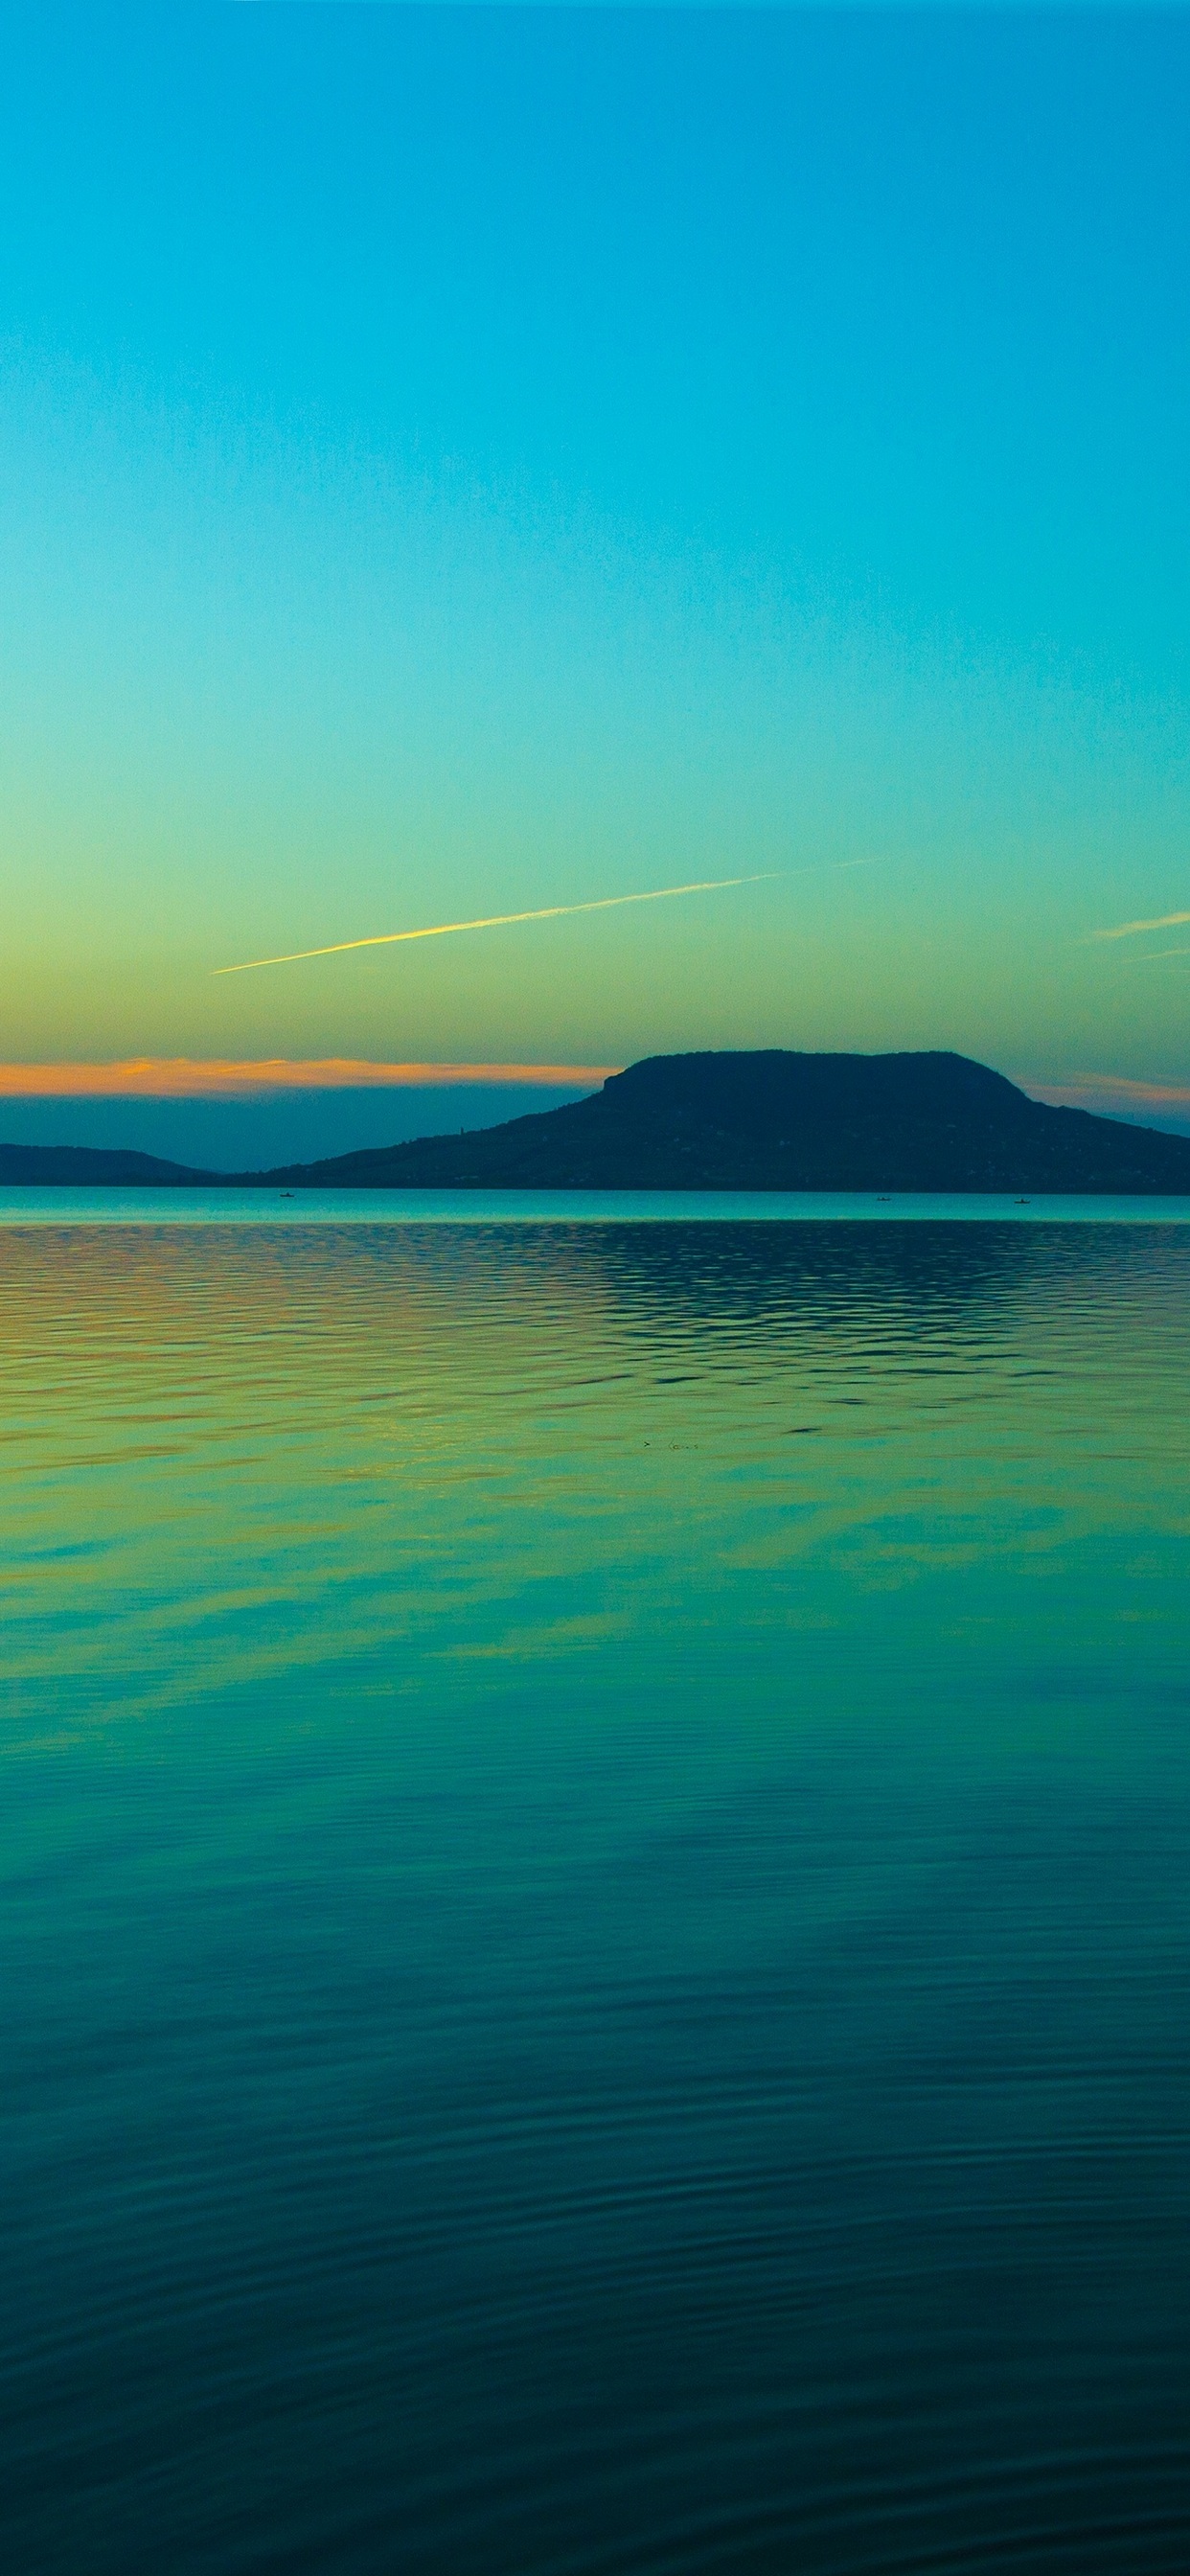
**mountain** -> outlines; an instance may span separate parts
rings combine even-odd
[[[114,1186],[137,1187],[211,1185],[225,1177],[135,1151],[58,1147],[27,1147],[0,1143],[0,1184],[10,1186]]]
[[[136,1153],[0,1146],[0,1183],[274,1188],[707,1189],[1190,1195],[1190,1140],[1032,1101],[1004,1076],[958,1054],[820,1055],[776,1051],[655,1057],[631,1066],[584,1100],[484,1130],[434,1137],[256,1173],[211,1174]]]
[[[260,1182],[289,1187],[703,1189],[1190,1194],[1190,1140],[1032,1101],[1004,1076],[958,1054],[818,1055],[775,1051],[655,1057],[630,1066],[587,1099],[481,1131],[434,1137],[252,1176]]]

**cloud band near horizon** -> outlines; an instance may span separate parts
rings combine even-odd
[[[1029,1096],[1053,1106],[1096,1107],[1110,1115],[1111,1107],[1190,1112],[1190,1085],[1148,1081],[1112,1074],[1088,1073],[1071,1075],[1060,1081],[1044,1081],[1027,1076],[1017,1077]]]
[[[240,1099],[271,1093],[382,1088],[527,1087],[570,1089],[597,1088],[620,1066],[391,1063],[351,1059],[296,1059],[232,1060],[139,1058],[105,1063],[0,1064],[0,1099],[73,1098]]]

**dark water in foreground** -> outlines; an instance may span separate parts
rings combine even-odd
[[[288,2570],[340,2576],[841,2576],[864,2571],[1183,2571],[1190,2560],[1190,1635],[1190,1231],[1157,1225],[13,1227],[0,1234],[5,1651],[0,2141],[7,2565],[42,2576],[236,2576]]]

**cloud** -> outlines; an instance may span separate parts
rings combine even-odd
[[[1190,1111],[1190,1085],[1163,1084],[1102,1073],[1075,1074],[1060,1082],[1052,1083],[1027,1080],[1022,1084],[1031,1096],[1053,1105],[1087,1107],[1091,1104],[1157,1111]]]
[[[1138,920],[1092,932],[1089,937],[1098,941],[1113,941],[1170,927],[1183,926],[1190,922],[1190,911],[1184,910],[1146,920]]]
[[[0,1064],[0,1098],[100,1097],[201,1099],[250,1097],[266,1093],[376,1088],[532,1085],[547,1088],[596,1089],[618,1066],[495,1064],[401,1064],[349,1059],[271,1059],[251,1061],[140,1058],[106,1063]]]

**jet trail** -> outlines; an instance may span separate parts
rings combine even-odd
[[[768,871],[730,879],[700,882],[570,904],[365,937],[303,951],[239,963],[212,970],[214,974],[225,975],[361,949],[586,913],[625,905],[674,898],[775,880],[784,871]]]
[[[1171,927],[1182,926],[1190,922],[1190,912],[1182,910],[1147,920],[1138,920],[1092,932],[1090,938],[1101,941],[1114,941],[1140,934]]]

